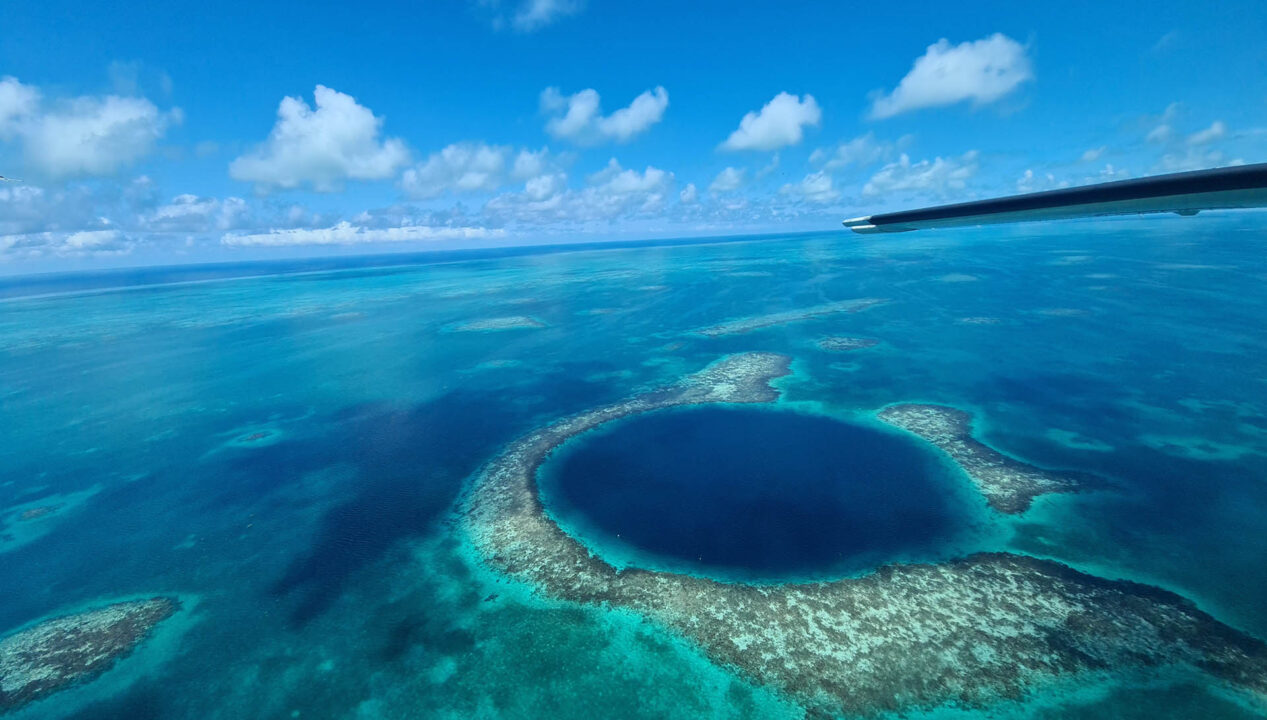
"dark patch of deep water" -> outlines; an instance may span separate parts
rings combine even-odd
[[[734,572],[743,576],[772,578],[865,570],[887,561],[931,555],[966,531],[970,519],[950,488],[946,470],[929,451],[910,439],[871,427],[798,412],[728,407],[661,411],[619,422],[615,427],[578,438],[543,468],[540,480],[546,505],[570,529],[591,545],[631,546],[634,554],[649,554],[648,560]]]

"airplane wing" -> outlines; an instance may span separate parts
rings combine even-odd
[[[911,210],[866,216],[845,220],[843,225],[858,233],[889,233],[935,228],[1111,215],[1171,212],[1183,215],[1194,215],[1201,210],[1216,209],[1267,207],[1267,163],[1169,174]]]

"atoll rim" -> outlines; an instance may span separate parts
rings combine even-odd
[[[1098,578],[1056,562],[1007,553],[983,553],[935,564],[889,564],[863,576],[826,582],[765,585],[718,581],[688,574],[612,566],[565,532],[545,511],[537,490],[536,473],[553,450],[579,434],[618,419],[665,408],[713,403],[764,403],[779,397],[769,382],[789,373],[789,358],[768,353],[731,354],[672,386],[563,419],[516,440],[478,473],[466,504],[465,523],[473,543],[493,568],[558,599],[632,610],[685,635],[715,661],[781,690],[814,712],[868,716],[955,704],[983,708],[1004,699],[1018,698],[1076,675],[1132,667],[1184,667],[1202,671],[1233,688],[1261,698],[1267,694],[1267,644],[1215,620],[1179,595],[1149,585]],[[897,406],[880,414],[944,450],[1002,512],[1021,512],[1049,474],[1014,460],[998,474],[992,449],[969,438],[966,413],[933,406]]]

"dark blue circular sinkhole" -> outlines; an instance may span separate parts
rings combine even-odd
[[[561,524],[602,556],[621,555],[632,558],[625,563],[722,570],[724,574],[769,578],[855,572],[886,562],[937,558],[970,528],[972,509],[954,489],[955,478],[921,441],[876,428],[803,413],[739,407],[696,407],[656,412],[627,419],[573,440],[544,466],[539,478],[544,502]]]

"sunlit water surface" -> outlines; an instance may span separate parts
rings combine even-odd
[[[161,284],[163,271],[148,271],[146,287],[107,289],[120,276],[69,278],[41,287],[62,293],[0,302],[0,511],[7,524],[0,547],[0,630],[100,600],[145,594],[179,594],[188,609],[168,632],[98,679],[28,707],[16,717],[129,718],[310,718],[535,717],[798,717],[794,703],[712,664],[683,640],[631,614],[553,603],[482,568],[453,515],[470,474],[514,438],[555,419],[671,382],[729,352],[766,349],[796,358],[778,409],[740,431],[764,436],[760,469],[726,431],[730,409],[684,411],[678,416],[706,426],[679,428],[657,458],[653,430],[628,420],[605,432],[641,442],[641,468],[669,484],[640,497],[633,475],[617,473],[553,509],[574,532],[593,527],[590,546],[683,569],[695,552],[700,572],[859,573],[875,562],[999,548],[1057,559],[1089,572],[1150,582],[1186,595],[1226,623],[1267,638],[1267,226],[1259,214],[1231,218],[1133,220],[861,238],[840,232],[746,241],[501,256],[494,252],[427,262]],[[823,473],[851,457],[848,423],[900,401],[945,403],[973,411],[980,438],[1030,463],[1099,473],[1115,483],[1112,491],[1043,498],[1027,514],[1007,519],[935,487],[945,477],[918,472],[928,449],[891,461],[910,494],[933,488],[925,500],[832,488]],[[1036,694],[997,713],[1056,717],[1249,717],[1250,713],[1198,678],[1175,685],[1108,678],[1074,695]],[[728,320],[860,297],[888,297],[886,305],[718,338],[692,332]],[[728,496],[706,472],[696,487],[678,463],[696,440],[717,457],[710,471],[749,472]],[[664,491],[712,506],[709,522],[692,526],[685,502],[663,517],[665,535],[648,532]],[[764,473],[784,478],[789,504],[763,515],[751,509],[778,496],[757,482]],[[833,336],[874,338],[874,347],[831,353],[816,343]],[[602,446],[580,438],[570,461],[593,474]],[[508,317],[529,319],[499,331],[463,331],[465,323]],[[46,505],[58,512],[23,525],[13,510]],[[811,458],[807,448],[833,437],[841,441]],[[921,527],[883,522],[924,514]],[[798,456],[778,457],[778,432]],[[869,447],[866,462],[883,462],[883,448]],[[630,513],[622,518],[612,499],[627,498]],[[223,267],[211,275],[255,272]],[[777,424],[784,414],[805,427]]]

